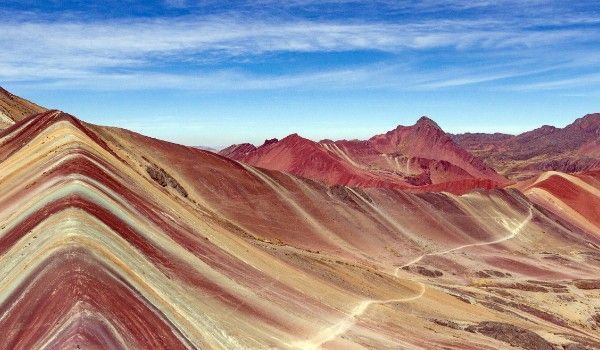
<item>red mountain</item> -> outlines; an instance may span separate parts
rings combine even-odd
[[[218,152],[220,154],[230,158],[235,158],[240,157],[246,154],[255,150],[257,150],[255,146],[249,143],[243,143],[241,144],[235,144],[228,147]]]
[[[421,117],[414,126],[400,126],[384,134],[374,136],[368,140],[344,140],[338,141],[324,140],[316,142],[303,138],[296,134],[290,135],[281,140],[267,140],[262,146],[256,147],[250,144],[233,145],[221,151],[220,154],[247,164],[264,168],[286,172],[332,185],[346,185],[360,187],[387,187],[417,190],[435,190],[461,193],[476,188],[492,188],[503,184],[507,181],[478,159],[457,145],[437,124],[427,117]]]
[[[567,172],[585,171],[600,168],[600,113],[586,115],[576,120],[571,124],[563,128],[546,125],[536,129],[515,136],[502,134],[464,134],[451,136],[455,142],[483,160],[506,177],[517,179],[530,177],[540,172],[552,170]]]

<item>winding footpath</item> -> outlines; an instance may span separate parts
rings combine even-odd
[[[502,238],[493,241],[487,242],[480,242],[469,244],[464,245],[456,247],[446,250],[438,252],[424,254],[414,259],[403,265],[396,268],[394,275],[397,276],[400,269],[407,267],[416,263],[420,261],[427,256],[442,255],[460,250],[471,247],[480,246],[491,245],[503,242],[511,239],[521,232],[524,227],[532,220],[533,216],[533,210],[530,206],[528,216],[514,228],[515,229],[510,230],[510,234]],[[509,229],[508,225],[503,218],[503,225],[508,229]]]
[[[426,286],[422,282],[412,281],[419,284],[420,291],[416,295],[406,298],[375,300],[371,299],[365,300],[356,305],[346,317],[329,327],[324,329],[314,336],[313,339],[297,342],[290,345],[294,348],[308,350],[320,349],[322,345],[344,334],[356,324],[358,318],[364,314],[372,304],[385,304],[409,302],[419,299],[426,293]],[[427,256],[442,255],[471,247],[497,244],[511,239],[517,236],[529,223],[533,217],[533,208],[529,206],[529,212],[526,218],[522,221],[513,229],[509,229],[509,224],[503,219],[503,224],[510,233],[510,234],[502,238],[493,241],[472,243],[464,245],[438,252],[424,254],[414,259],[403,265],[396,268],[393,276],[397,277],[400,269],[414,264],[420,261]]]
[[[348,315],[345,318],[329,327],[324,329],[311,339],[306,341],[303,341],[292,344],[292,347],[305,350],[320,349],[323,344],[335,339],[346,332],[355,325],[357,318],[364,314],[369,307],[374,304],[383,304],[409,302],[413,301],[422,297],[425,293],[426,288],[424,284],[420,282],[415,282],[419,284],[420,291],[416,295],[405,298],[395,299],[373,300],[374,299],[365,300],[356,305]]]

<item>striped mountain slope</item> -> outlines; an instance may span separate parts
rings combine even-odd
[[[243,165],[210,152],[159,141],[126,130],[89,125],[65,113],[53,110],[30,116],[0,132],[0,332],[4,349],[319,349],[397,348],[506,349],[509,339],[497,332],[527,334],[517,339],[531,348],[577,344],[591,348],[600,346],[597,315],[599,261],[600,237],[538,201],[532,201],[517,189],[480,190],[460,196],[444,193],[407,193],[392,189],[328,186],[282,173]],[[598,192],[599,182],[585,178],[584,182]]]
[[[46,109],[32,102],[15,95],[0,87],[0,129],[5,128],[31,115],[45,111]]]

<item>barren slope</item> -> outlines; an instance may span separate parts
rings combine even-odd
[[[554,344],[580,343],[598,347],[600,340],[596,333],[598,289],[590,279],[598,277],[598,236],[531,202],[517,190],[478,191],[461,196],[437,193],[410,194],[391,189],[331,187],[282,173],[242,165],[212,153],[156,140],[124,130],[87,125],[62,112],[50,111],[21,121],[0,134],[0,330],[5,346],[12,349],[63,348],[166,349],[189,348],[296,348],[301,349],[324,348],[504,348],[514,340],[527,349],[541,349]]]
[[[12,94],[1,87],[0,88],[0,129],[5,128],[31,115],[45,111],[46,109],[20,97]]]

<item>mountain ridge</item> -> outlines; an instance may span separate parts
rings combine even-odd
[[[600,172],[570,175],[548,173],[519,187],[477,190],[461,196],[444,193],[413,193],[382,187],[361,188],[330,186],[286,173],[250,166],[207,151],[163,141],[124,129],[93,125],[61,111],[51,110],[24,118],[0,133],[0,329],[5,348],[223,349],[274,348],[282,349],[409,348],[505,348],[510,345],[533,348],[597,348],[600,344],[597,334],[598,261],[600,213],[587,203],[600,201]],[[297,136],[286,141],[313,148]],[[577,309],[563,307],[568,300]]]
[[[11,93],[0,86],[0,129],[5,128],[31,115],[46,111],[47,109]]]
[[[579,118],[562,128],[547,125],[516,135],[510,135],[498,137],[491,134],[464,134],[450,135],[455,141],[501,173],[512,179],[522,179],[535,176],[539,172],[552,170],[570,172],[593,170],[600,168],[600,113],[591,113]]]
[[[334,141],[327,139],[316,142],[302,137],[295,133],[291,134],[280,140],[272,139],[257,147],[250,144],[233,145],[221,151],[220,154],[245,163],[265,168],[287,172],[332,185],[348,185],[362,187],[388,187],[414,190],[419,189],[426,190],[427,186],[443,189],[442,183],[449,183],[448,190],[459,194],[473,189],[472,185],[481,184],[486,188],[498,187],[508,182],[467,152],[459,148],[448,135],[430,118],[423,116],[412,126],[399,126],[383,134],[376,135],[366,140],[342,140]],[[466,180],[464,189],[453,185],[461,180]]]

